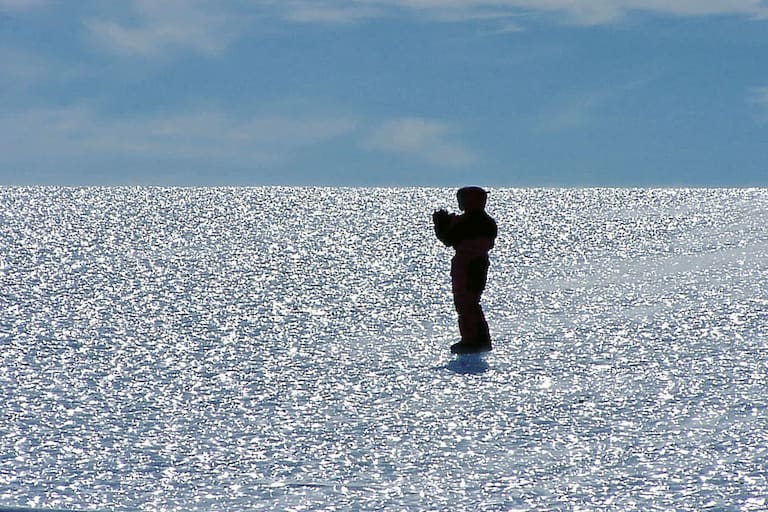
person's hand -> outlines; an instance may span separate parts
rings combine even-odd
[[[432,216],[434,224],[438,224],[445,221],[449,216],[449,213],[444,209],[440,209],[435,211],[434,211]]]

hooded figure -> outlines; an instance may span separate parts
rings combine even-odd
[[[480,302],[482,293],[485,288],[489,263],[488,253],[494,246],[497,230],[496,222],[485,212],[488,192],[478,187],[465,187],[458,190],[457,199],[459,209],[464,213],[459,215],[440,210],[433,213],[434,228],[438,239],[446,245],[453,247],[456,251],[451,263],[451,274],[454,303],[457,312],[461,341],[451,346],[451,352],[458,354],[486,352],[492,349],[488,326]]]

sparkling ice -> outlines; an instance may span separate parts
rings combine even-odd
[[[433,238],[431,210],[453,205],[453,189],[219,188],[4,188],[0,197],[0,509],[133,510],[449,510],[550,511],[633,510],[766,510],[768,500],[768,190],[491,190],[488,209],[500,226],[484,300],[495,351],[475,361],[454,361],[447,350],[458,337],[448,274],[450,251]]]

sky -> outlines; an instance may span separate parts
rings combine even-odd
[[[471,184],[494,187],[669,186],[768,187],[768,0],[0,0],[0,185],[214,185],[453,186]]]

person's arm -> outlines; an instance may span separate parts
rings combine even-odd
[[[462,216],[444,214],[448,217],[447,218],[445,230],[442,234],[441,240],[447,245],[455,246],[465,240],[469,240],[481,238],[487,238],[490,243],[490,248],[493,248],[497,234],[497,226],[494,220],[487,215],[477,214],[466,214]]]

